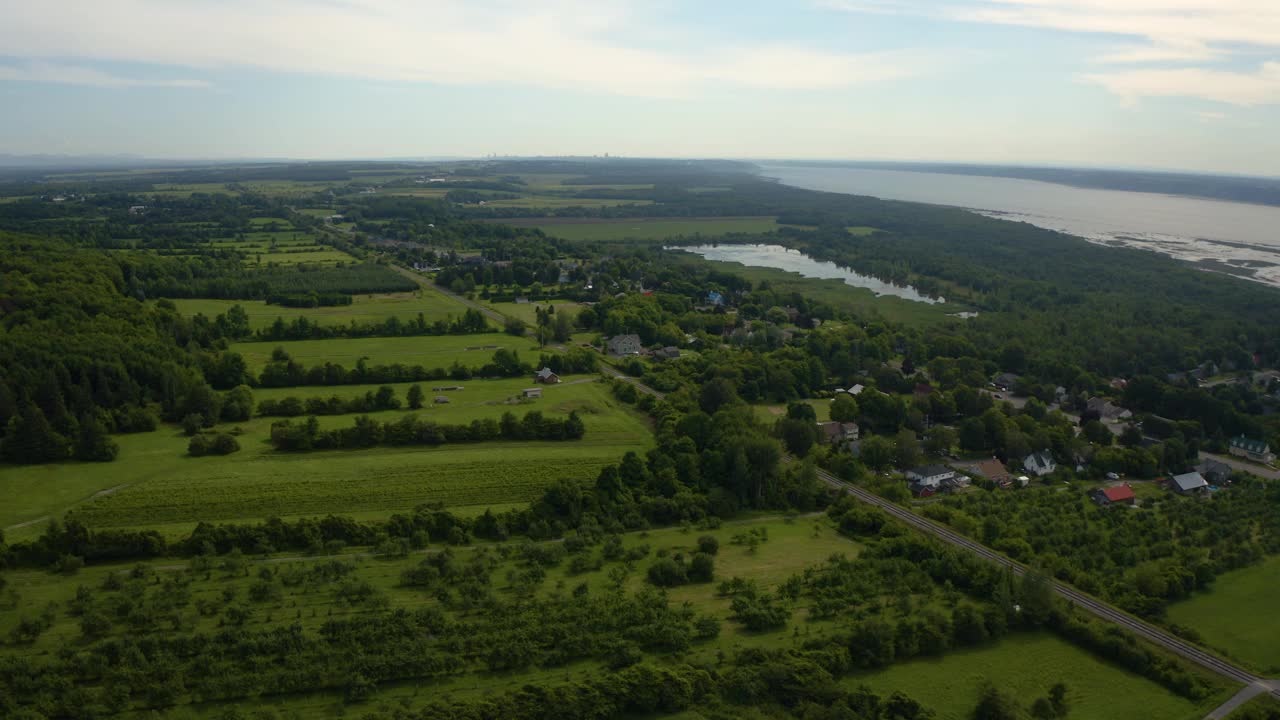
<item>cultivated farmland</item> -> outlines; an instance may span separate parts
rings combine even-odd
[[[354,321],[363,323],[380,322],[393,316],[408,321],[421,313],[428,322],[459,317],[466,311],[466,307],[442,294],[425,288],[417,292],[367,295],[355,295],[351,305],[309,308],[284,307],[254,300],[179,299],[172,301],[183,315],[201,313],[210,318],[225,312],[234,305],[240,305],[249,317],[250,327],[255,330],[269,326],[279,317],[288,322],[298,317],[304,317],[309,321],[324,325],[344,325]]]
[[[480,418],[497,418],[509,410],[519,416],[533,409],[558,417],[577,410],[587,427],[583,440],[564,442],[509,442],[291,454],[274,451],[267,442],[273,417],[239,423],[241,451],[224,457],[191,458],[186,455],[187,438],[169,426],[151,433],[117,437],[121,447],[119,461],[83,474],[81,464],[57,464],[31,468],[4,467],[0,472],[0,492],[24,498],[16,511],[7,509],[0,518],[7,526],[55,514],[80,502],[75,511],[92,527],[156,527],[168,533],[182,533],[199,521],[231,521],[341,513],[372,517],[407,511],[424,502],[440,501],[451,507],[481,507],[529,502],[554,480],[565,478],[590,479],[629,450],[644,450],[653,442],[646,421],[611,396],[606,385],[591,381],[546,387],[542,399],[511,406],[502,402],[531,384],[527,379],[467,382],[463,392],[436,393],[425,383],[429,406],[418,412],[438,423],[461,423]],[[355,396],[361,388],[325,388],[267,390],[262,397],[289,395]],[[350,426],[353,415],[320,417],[322,428]],[[410,411],[373,413],[378,420],[391,421]],[[446,393],[456,401],[436,407],[429,398]],[[34,535],[43,528],[37,523],[18,530]],[[116,491],[93,499],[94,492],[110,488]],[[406,386],[397,386],[401,399]]]
[[[352,368],[360,358],[366,357],[368,365],[391,364],[420,365],[426,368],[448,368],[455,360],[470,367],[482,365],[490,361],[495,350],[502,348],[517,351],[522,359],[535,361],[539,351],[534,341],[496,333],[488,334],[445,336],[383,337],[272,342],[245,342],[232,344],[231,349],[244,357],[251,371],[257,372],[268,362],[275,348],[281,347],[296,360],[307,366],[329,362]]]
[[[1168,610],[1168,622],[1195,629],[1208,646],[1224,650],[1231,656],[1268,675],[1280,674],[1280,625],[1265,621],[1274,615],[1276,604],[1275,592],[1280,586],[1280,556],[1273,556],[1258,564],[1224,574],[1216,579],[1208,591],[1199,593],[1187,600],[1171,605]]]
[[[1115,718],[1144,718],[1150,720],[1197,720],[1228,697],[1230,690],[1198,703],[1180,697],[1151,681],[1101,662],[1084,651],[1048,633],[1011,635],[988,647],[955,650],[935,659],[919,659],[893,665],[881,671],[853,676],[844,681],[847,686],[865,685],[884,695],[899,690],[936,711],[939,720],[966,720],[972,716],[982,682],[990,680],[1027,706],[1038,697],[1044,697],[1054,683],[1061,681],[1068,685],[1069,717],[1075,720],[1111,720]]]

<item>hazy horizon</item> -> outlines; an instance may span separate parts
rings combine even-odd
[[[58,6],[0,0],[7,21],[0,29],[0,99],[10,111],[0,118],[0,154],[139,155],[150,158],[343,158],[610,155],[671,158],[826,159],[1132,168],[1273,176],[1280,171],[1280,8],[1265,0],[825,0],[759,4],[560,0],[532,5],[505,1],[283,0],[267,8],[245,2],[119,0]]]

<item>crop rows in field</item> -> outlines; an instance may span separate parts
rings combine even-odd
[[[234,521],[248,518],[375,511],[398,512],[437,500],[449,506],[468,506],[532,501],[547,486],[559,478],[593,478],[603,466],[617,461],[619,453],[610,448],[578,448],[567,444],[548,447],[546,443],[493,443],[478,447],[310,453],[306,455],[271,455],[243,463],[224,461],[218,471],[196,480],[178,473],[129,487],[84,506],[79,514],[92,527],[134,527],[155,524],[198,521]]]

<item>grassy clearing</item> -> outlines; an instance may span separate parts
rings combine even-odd
[[[786,416],[786,405],[781,403],[776,405],[755,405],[751,407],[757,418],[766,423],[771,423]],[[811,399],[802,401],[813,407],[818,421],[823,422],[830,420],[830,400],[824,399]]]
[[[367,357],[370,365],[400,363],[408,365],[420,365],[426,368],[447,368],[456,360],[468,366],[480,366],[490,361],[497,348],[516,350],[524,360],[535,361],[540,351],[533,340],[497,333],[456,336],[382,337],[271,342],[246,342],[232,344],[231,349],[243,356],[252,372],[260,371],[277,347],[283,348],[296,360],[307,366],[329,362],[352,368],[361,357]]]
[[[353,304],[346,306],[307,308],[293,308],[268,304],[264,301],[198,299],[173,299],[180,313],[190,315],[201,313],[210,318],[225,312],[233,306],[240,305],[249,317],[250,327],[256,329],[268,327],[279,317],[289,322],[298,317],[305,317],[308,321],[324,325],[346,325],[353,321],[364,323],[381,322],[391,317],[409,320],[421,314],[429,321],[460,317],[467,307],[442,294],[425,288],[411,293],[394,293],[353,296]]]
[[[569,312],[575,314],[583,307],[579,303],[567,301],[550,301],[536,303],[490,302],[484,304],[505,316],[519,318],[531,326],[536,323],[536,312],[538,308],[545,309],[549,306],[555,307],[556,312]]]
[[[507,223],[540,228],[551,235],[571,240],[620,240],[633,239],[658,240],[671,237],[702,235],[712,236],[733,233],[763,233],[778,229],[778,225],[774,217],[746,217],[718,218],[688,218],[676,220],[661,218],[593,219],[587,221],[567,221],[563,219],[532,219]]]
[[[511,442],[289,454],[274,451],[267,442],[273,418],[258,418],[239,424],[241,451],[225,457],[190,458],[185,453],[188,439],[171,426],[151,433],[117,437],[121,450],[118,460],[105,464],[66,463],[30,468],[0,467],[0,494],[16,500],[6,504],[0,516],[7,526],[49,515],[59,517],[70,505],[92,527],[154,527],[174,535],[186,532],[197,521],[243,521],[333,513],[381,517],[432,501],[480,510],[487,506],[529,502],[554,480],[565,478],[590,479],[629,450],[643,451],[652,445],[648,421],[611,397],[606,385],[594,381],[546,387],[542,399],[511,406],[502,402],[530,384],[528,379],[465,382],[465,391],[447,393],[456,400],[448,406],[431,406],[418,412],[440,423],[456,423],[537,409],[556,417],[578,410],[586,426],[586,437],[574,442]],[[315,394],[355,395],[366,388],[308,388]],[[350,415],[320,417],[322,427],[349,426],[353,419]],[[15,537],[38,534],[43,528],[41,522],[7,535]],[[410,411],[391,411],[372,414],[383,422],[393,420]],[[82,503],[96,491],[117,487],[116,492]],[[273,394],[303,394],[303,388]]]
[[[1280,586],[1280,556],[1273,556],[1256,565],[1224,574],[1217,578],[1208,592],[1199,593],[1188,600],[1170,605],[1167,621],[1197,630],[1207,645],[1220,649],[1256,670],[1269,675],[1280,673],[1280,625],[1274,618],[1276,605],[1275,592]]]
[[[1060,681],[1067,685],[1071,720],[1138,718],[1153,720],[1197,720],[1226,699],[1234,688],[1197,704],[1175,695],[1153,682],[1100,661],[1084,651],[1051,634],[1014,634],[989,647],[954,651],[935,659],[920,659],[892,666],[882,671],[854,676],[844,681],[847,686],[866,685],[881,695],[900,691],[935,710],[939,720],[966,720],[971,717],[983,680],[989,680],[1013,695],[1027,708],[1036,698],[1046,696],[1052,685]]]

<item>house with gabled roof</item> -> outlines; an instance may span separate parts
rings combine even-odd
[[[535,373],[534,382],[544,384],[556,384],[560,382],[560,379],[558,375],[548,367],[545,367]]]
[[[1104,506],[1116,504],[1122,504],[1131,506],[1136,504],[1136,496],[1131,487],[1127,483],[1094,490],[1093,497],[1095,501]]]
[[[1057,466],[1049,450],[1046,449],[1041,451],[1033,453],[1024,458],[1022,463],[1025,470],[1038,477],[1042,477],[1055,471]]]
[[[1217,485],[1224,485],[1230,482],[1233,469],[1230,465],[1211,458],[1206,458],[1196,467],[1196,471],[1203,477],[1212,484]]]
[[[1229,450],[1232,455],[1243,457],[1253,461],[1268,464],[1274,461],[1275,457],[1266,441],[1250,438],[1242,434],[1231,438]]]
[[[632,356],[639,355],[643,349],[643,345],[638,335],[634,334],[628,334],[624,335],[619,335],[609,338],[606,344],[608,353],[614,356]]]

